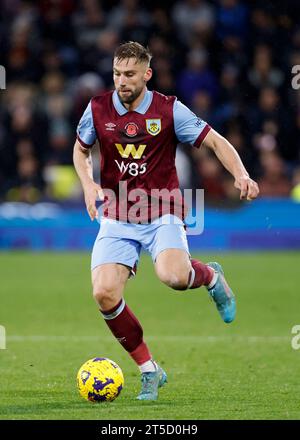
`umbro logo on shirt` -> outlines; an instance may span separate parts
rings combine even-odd
[[[111,122],[105,124],[106,130],[110,131],[114,131],[116,126],[117,125]]]

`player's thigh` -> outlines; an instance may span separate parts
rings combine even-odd
[[[129,276],[134,270],[139,259],[140,247],[139,243],[132,240],[110,237],[101,237],[96,239],[93,249],[91,265],[92,273],[93,294],[96,300],[101,302],[105,299],[122,297],[124,288]]]
[[[129,267],[133,272],[139,260],[139,258],[141,247],[140,243],[136,241],[130,239],[126,239],[118,237],[106,237],[98,236],[94,244],[92,253],[91,262],[91,269],[93,272],[95,268],[102,265],[114,263]]]
[[[164,282],[171,287],[183,289],[186,288],[190,271],[191,270],[190,257],[186,235],[183,225],[170,224],[168,225],[163,225],[159,227],[155,237],[155,243],[151,251],[156,273],[160,280]]]

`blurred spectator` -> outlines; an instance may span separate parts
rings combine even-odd
[[[223,65],[221,70],[220,77],[220,87],[219,98],[220,102],[226,103],[237,102],[242,101],[241,93],[238,87],[239,83],[239,70],[235,64],[228,63],[228,64]]]
[[[78,47],[83,53],[90,48],[92,48],[99,34],[99,31],[106,26],[106,15],[102,7],[100,2],[96,0],[85,0],[81,2],[81,7],[73,14],[71,18],[74,31],[75,39],[76,43]]]
[[[254,105],[250,111],[248,116],[250,121],[250,128],[252,132],[252,135],[265,134],[270,135],[274,140],[281,154],[287,159],[289,158],[290,150],[289,144],[294,141],[291,137],[291,123],[289,115],[285,108],[281,105],[279,93],[273,88],[269,87],[266,87],[261,89],[258,100],[258,106]],[[255,141],[255,136],[253,136],[253,141]]]
[[[192,33],[195,32],[199,33],[203,36],[208,33],[211,33],[215,23],[215,11],[213,6],[206,1],[202,0],[186,0],[175,3],[172,13],[172,17],[176,26],[179,38],[184,45],[188,45],[191,41]]]
[[[174,68],[173,64],[174,59],[171,47],[169,45],[162,36],[154,35],[149,41],[149,48],[153,56],[152,66],[153,70],[153,77],[151,85],[162,93],[174,95],[176,87],[174,73],[173,75]]]
[[[92,97],[104,91],[104,82],[101,77],[97,74],[92,72],[87,72],[80,76],[73,85],[73,115],[74,127],[78,123],[89,102]]]
[[[217,33],[220,40],[226,43],[227,39],[235,37],[239,38],[243,40],[247,37],[248,27],[248,10],[245,3],[241,2],[238,0],[219,0],[219,6],[217,14]]]
[[[21,202],[34,203],[42,199],[43,182],[40,171],[39,164],[35,156],[31,154],[27,154],[18,159],[17,166],[17,176],[14,181],[12,181],[11,187],[7,193],[6,198],[8,200],[12,200]]]
[[[40,13],[41,24],[40,28],[42,31],[44,39],[54,42],[60,47],[74,43],[74,36],[71,24],[71,18],[72,14],[76,9],[76,2],[73,0],[42,0],[38,2]]]
[[[63,95],[52,96],[48,101],[47,109],[47,115],[49,119],[49,151],[46,157],[46,163],[67,164],[72,164],[72,152],[73,142],[71,142],[72,134],[72,130],[69,117],[69,103]]]
[[[252,24],[251,33],[251,38],[253,39],[254,45],[261,43],[265,43],[271,45],[273,44],[276,37],[276,30],[275,23],[273,18],[267,9],[257,7],[252,10],[251,17],[251,26]]]
[[[121,40],[126,41],[138,41],[142,44],[147,44],[147,40],[149,36],[149,29],[152,23],[152,16],[143,6],[138,0],[121,0],[117,6],[115,6],[109,14],[108,21],[110,27],[119,31],[121,36]]]
[[[110,26],[113,28],[121,29],[125,22],[127,18],[131,15],[135,15],[138,24],[142,26],[147,27],[151,21],[151,14],[144,8],[142,4],[140,4],[139,0],[122,0],[110,11],[108,19]]]
[[[12,28],[12,32],[9,45],[7,57],[7,74],[10,80],[10,81],[17,80],[37,81],[41,72],[40,73],[39,65],[34,54],[34,49],[38,51],[38,47],[31,41],[34,36],[30,21],[28,20],[18,20],[16,19]]]
[[[196,164],[197,176],[197,188],[204,188],[205,200],[210,203],[215,202],[219,202],[225,198],[225,192],[223,182],[223,171],[222,166],[215,156],[213,156],[210,152],[204,151],[206,152],[201,152],[198,156]]]
[[[260,161],[262,169],[262,173],[260,178],[258,180],[260,191],[260,195],[263,197],[288,197],[290,193],[291,189],[291,184],[288,177],[286,167],[283,161],[279,155],[276,151],[263,151],[260,156]]]
[[[245,68],[248,62],[248,58],[246,50],[247,37],[249,36],[248,29],[248,24],[249,20],[247,7],[244,3],[237,0],[218,0],[219,6],[217,13],[216,33],[218,40],[218,57],[222,66],[225,64],[233,64],[240,69]]]
[[[187,58],[187,67],[182,71],[177,80],[177,89],[179,95],[188,106],[192,106],[193,96],[198,90],[205,91],[210,95],[212,99],[215,99],[217,94],[217,83],[215,75],[208,66],[208,56],[207,51],[204,49],[195,49],[188,53]]]
[[[255,156],[255,153],[247,141],[246,137],[242,131],[239,125],[232,125],[224,134],[227,140],[235,147],[248,171],[252,176],[256,176],[255,166],[254,166],[256,159],[257,161],[257,156]]]
[[[283,73],[272,65],[272,56],[270,47],[264,45],[256,46],[253,65],[249,72],[248,78],[251,86],[255,89],[260,89],[263,87],[272,87],[277,88],[281,86],[284,80]]]
[[[99,35],[97,39],[96,44],[95,50],[93,50],[91,54],[90,67],[96,67],[98,73],[101,77],[107,87],[112,86],[112,60],[114,52],[119,41],[119,37],[118,33],[114,30],[110,28],[105,28]]]
[[[174,41],[173,45],[174,47],[177,37],[174,24],[169,18],[167,10],[162,7],[164,6],[159,6],[154,9],[152,13],[152,17],[153,21],[151,29],[151,34],[149,38],[157,36],[160,36],[170,41]]]
[[[199,90],[194,93],[192,102],[191,109],[195,114],[208,123],[212,125],[214,125],[213,120],[214,122],[214,114],[211,95],[207,92],[203,90]]]

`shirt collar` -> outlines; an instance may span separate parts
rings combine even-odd
[[[145,114],[148,109],[149,108],[152,101],[153,96],[153,92],[148,90],[146,90],[146,92],[142,101],[134,111],[139,113],[141,114]],[[116,110],[120,116],[122,116],[127,113],[128,113],[128,111],[121,102],[117,93],[115,89],[112,96],[113,104]]]

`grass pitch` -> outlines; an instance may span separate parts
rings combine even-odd
[[[226,277],[237,295],[237,319],[229,325],[223,323],[204,288],[182,292],[175,292],[160,283],[155,276],[150,258],[142,256],[136,279],[128,282],[125,299],[143,325],[145,338],[155,358],[168,372],[168,384],[161,388],[158,402],[139,402],[134,399],[140,388],[138,369],[127,354],[113,337],[100,316],[91,294],[88,254],[53,254],[1,253],[0,257],[1,293],[0,324],[5,326],[7,336],[6,349],[0,351],[0,419],[146,419],[300,419],[300,394],[299,371],[300,351],[291,348],[291,328],[300,323],[299,302],[300,272],[297,268],[299,261],[299,253],[280,253],[197,255],[204,261],[219,261],[223,266]],[[125,377],[125,386],[120,395],[114,402],[105,404],[92,404],[81,399],[76,388],[76,375],[79,368],[87,359],[97,356],[108,357],[120,364]]]

